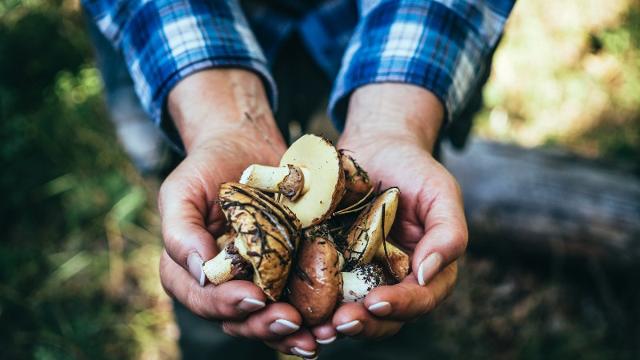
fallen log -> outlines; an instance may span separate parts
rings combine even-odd
[[[470,233],[470,249],[495,247],[524,254],[550,254],[593,259],[618,266],[640,265],[640,179],[631,173],[594,161],[583,159],[563,152],[524,148],[475,139],[460,153],[447,149],[444,154],[444,162],[462,186]]]

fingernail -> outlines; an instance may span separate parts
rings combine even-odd
[[[354,320],[337,326],[336,330],[342,333],[344,333],[348,335],[354,335],[358,333],[362,330],[362,325],[360,321],[358,320]]]
[[[432,253],[420,264],[418,274],[418,282],[420,286],[425,286],[427,282],[429,282],[434,275],[440,270],[443,260],[442,256],[438,253]]]
[[[369,306],[368,309],[369,311],[378,316],[384,316],[390,314],[392,310],[390,302],[382,301]]]
[[[316,339],[316,341],[318,344],[327,345],[335,341],[337,337],[335,336],[325,339]]]
[[[280,335],[288,335],[298,330],[300,326],[288,320],[284,319],[278,319],[271,323],[268,329],[274,333]]]
[[[252,312],[256,311],[265,307],[266,305],[264,302],[253,298],[247,297],[246,297],[238,304],[238,308],[243,311],[246,312]]]
[[[203,261],[199,254],[195,252],[188,255],[187,263],[188,269],[190,273],[198,282],[201,287],[203,287],[205,283],[205,275],[202,268],[203,264]]]
[[[310,351],[302,349],[298,347],[292,347],[290,350],[293,354],[301,357],[310,358],[315,356],[315,351]]]

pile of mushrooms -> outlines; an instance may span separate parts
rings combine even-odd
[[[367,174],[346,151],[339,151],[326,139],[313,135],[304,135],[290,146],[283,156],[278,167],[255,164],[248,167],[243,173],[238,183],[226,183],[221,186],[219,197],[221,208],[228,222],[228,231],[216,240],[221,252],[214,258],[204,263],[203,270],[209,281],[215,285],[234,279],[251,279],[271,301],[286,300],[298,309],[307,325],[317,325],[329,319],[339,302],[361,302],[372,288],[401,281],[410,271],[409,255],[387,238],[395,218],[400,194],[398,187],[376,192]]]

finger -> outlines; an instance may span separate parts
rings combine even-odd
[[[167,294],[181,303],[198,316],[208,319],[219,320],[229,319],[238,321],[245,318],[251,313],[264,308],[266,299],[264,293],[255,285],[247,281],[230,281],[217,286],[210,285],[202,287],[190,276],[188,272],[177,264],[163,251],[160,262],[160,272],[161,282]]]
[[[331,319],[323,324],[315,326],[311,328],[311,332],[315,338],[316,342],[321,345],[327,345],[335,341],[337,337],[337,332],[331,321]]]
[[[367,311],[363,304],[357,303],[348,303],[340,306],[336,311],[333,317],[332,322],[337,332],[349,336],[355,336],[370,339],[378,339],[393,335],[401,329],[403,323],[399,321],[388,320],[377,318]]]
[[[183,267],[204,287],[205,277],[202,268],[203,262],[214,257],[218,252],[213,237],[206,227],[205,217],[209,210],[210,205],[207,199],[207,190],[198,182],[175,179],[171,177],[163,183],[159,197],[159,208],[162,219],[162,233],[167,253],[176,263]]]
[[[301,329],[296,332],[279,340],[271,341],[267,341],[266,344],[272,348],[284,354],[296,355],[305,358],[315,358],[317,355],[317,344],[315,343],[313,335],[306,329]]]
[[[459,187],[452,177],[448,177],[447,181],[437,184],[439,191],[431,203],[425,199],[421,203],[430,203],[429,207],[424,205],[420,215],[425,224],[424,235],[416,246],[412,259],[412,268],[418,282],[422,286],[429,282],[437,273],[464,253],[468,240],[468,232],[464,212],[461,192]]]
[[[265,341],[267,340],[272,341],[294,333],[299,330],[302,320],[298,311],[289,304],[283,303],[273,303],[268,305],[263,309],[254,313],[243,321],[227,321],[223,322],[223,330],[229,335],[261,340]]]
[[[379,318],[402,321],[407,321],[423,315],[431,311],[449,295],[454,287],[457,275],[457,261],[448,266],[434,277],[426,286],[420,286],[414,276],[408,276],[400,283],[395,285],[378,287],[372,290],[365,298],[364,305],[372,314]]]

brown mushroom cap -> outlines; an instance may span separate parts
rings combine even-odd
[[[342,277],[340,272],[343,260],[341,254],[339,254],[325,226],[318,226],[305,230],[297,261],[289,280],[288,287],[290,293],[288,301],[301,313],[305,323],[310,326],[318,325],[329,319],[333,312],[342,290]]]
[[[340,203],[340,207],[347,207],[356,203],[366,196],[372,188],[372,185],[369,177],[366,171],[357,163],[353,157],[346,153],[344,149],[339,150],[341,162],[345,176],[345,185],[346,191]]]
[[[248,186],[236,183],[226,183],[221,185],[220,192],[221,207],[236,235],[234,244],[239,254],[253,266],[253,282],[264,291],[268,298],[274,301],[278,299],[284,288],[291,265],[293,255],[299,240],[300,224],[295,215],[287,207],[282,206],[266,195]]]

